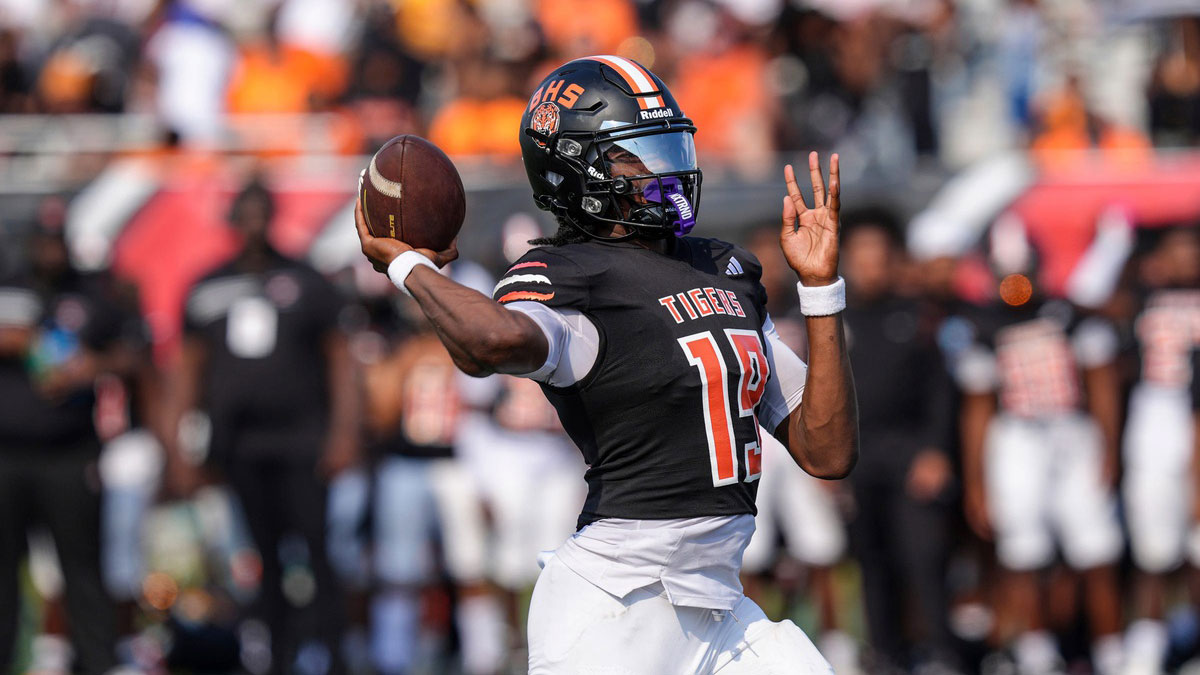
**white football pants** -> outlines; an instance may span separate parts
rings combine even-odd
[[[670,605],[660,584],[637,589],[624,598],[616,598],[585,580],[555,557],[547,563],[535,586],[528,619],[529,675],[833,675],[833,670],[804,633],[792,621],[771,622],[754,602],[744,596],[734,610],[726,612]]]

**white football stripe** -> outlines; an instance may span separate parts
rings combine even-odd
[[[393,181],[384,177],[377,169],[375,158],[373,156],[369,166],[369,175],[372,185],[380,192],[390,197],[397,199],[401,199],[402,193],[402,185],[398,182]]]
[[[622,57],[609,55],[602,55],[594,57],[620,70],[626,74],[635,84],[638,88],[636,93],[646,93],[655,91],[657,87],[645,76],[637,66]]]
[[[494,288],[493,293],[508,285],[516,283],[534,283],[551,285],[551,281],[546,276],[537,274],[517,274],[501,279]]]

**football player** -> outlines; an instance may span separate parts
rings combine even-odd
[[[1003,600],[1017,625],[1012,645],[1019,672],[1033,675],[1056,672],[1062,665],[1057,644],[1048,629],[1038,575],[1056,560],[1056,544],[1068,566],[1082,575],[1087,591],[1088,625],[1093,635],[1092,658],[1095,672],[1109,675],[1121,667],[1120,606],[1114,566],[1123,548],[1112,485],[1117,449],[1118,390],[1114,364],[1118,338],[1112,325],[1097,316],[1085,317],[1065,301],[1047,299],[1032,282],[1036,256],[1018,217],[1005,214],[993,226],[989,239],[993,271],[1006,279],[1001,288],[1003,303],[980,309],[972,319],[973,345],[961,354],[953,369],[964,396],[961,417],[965,509],[968,523],[982,539],[995,539],[996,555],[1007,576]]]
[[[185,305],[182,350],[169,376],[161,429],[167,453],[166,477],[179,493],[188,494],[196,488],[198,468],[187,461],[180,435],[190,410],[206,409],[212,424],[207,466],[219,470],[236,496],[262,562],[260,592],[248,609],[241,629],[247,646],[260,641],[249,636],[270,636],[270,657],[257,664],[254,647],[242,650],[249,671],[285,672],[296,660],[328,658],[336,652],[341,629],[341,593],[326,552],[327,480],[355,463],[358,451],[358,395],[348,342],[339,320],[344,305],[339,292],[319,272],[276,251],[268,237],[276,212],[276,199],[264,184],[254,179],[236,195],[230,208],[229,222],[242,242],[233,257],[193,284]],[[279,552],[287,549],[287,534],[296,534],[304,541],[315,586],[313,600],[297,612],[295,621],[285,621],[290,605],[284,591],[285,568]]]
[[[414,250],[400,240],[371,237],[358,207],[356,221],[364,254],[419,303],[458,366],[469,374],[510,373],[538,381],[586,461],[589,492],[575,534],[546,560],[531,601],[528,627],[530,673],[754,673],[833,672],[803,632],[789,621],[774,624],[743,594],[738,575],[743,550],[754,531],[755,495],[761,462],[760,423],[782,442],[799,465],[818,478],[842,478],[857,460],[856,404],[840,315],[845,285],[838,277],[839,158],[833,154],[827,190],[815,152],[808,157],[815,205],[807,208],[790,165],[787,169],[781,243],[798,285],[810,346],[808,366],[778,341],[765,306],[759,263],[744,249],[716,240],[688,236],[696,222],[701,173],[696,164],[692,124],[662,81],[636,62],[610,55],[576,59],[554,70],[536,90],[522,119],[519,142],[536,203],[556,216],[561,228],[509,268],[490,299],[437,273],[437,267],[456,257],[456,251]]]
[[[1167,654],[1168,634],[1164,619],[1167,603],[1167,577],[1185,564],[1185,543],[1189,529],[1191,490],[1188,468],[1192,458],[1192,429],[1189,405],[1190,355],[1200,342],[1200,232],[1193,228],[1178,228],[1165,232],[1144,264],[1142,276],[1149,288],[1134,326],[1140,357],[1140,378],[1131,391],[1124,441],[1124,475],[1122,485],[1134,563],[1138,570],[1134,604],[1138,617],[1127,629],[1128,674],[1161,672]]]

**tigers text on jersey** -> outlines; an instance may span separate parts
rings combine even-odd
[[[556,309],[581,311],[595,326],[600,336],[599,358],[579,383],[564,387],[542,385],[564,426],[590,466],[586,476],[590,492],[579,521],[581,527],[603,518],[656,519],[752,514],[762,454],[757,412],[767,388],[771,360],[762,327],[766,318],[760,263],[744,250],[717,240],[686,237],[676,240],[666,256],[632,243],[592,242],[532,250],[512,266],[496,287],[495,298],[502,303],[535,301]]]

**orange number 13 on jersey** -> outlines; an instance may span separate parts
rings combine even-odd
[[[755,409],[765,391],[769,369],[763,344],[757,332],[749,330],[725,329],[724,334],[738,358],[737,370],[738,382],[736,403],[729,400],[729,369],[712,332],[708,331],[691,335],[678,340],[690,364],[699,368],[702,385],[703,408],[714,487],[738,482],[738,454],[733,427],[733,416],[753,418],[756,436],[754,441],[746,443],[740,448],[746,467],[746,482],[757,480],[761,471],[761,445]]]

